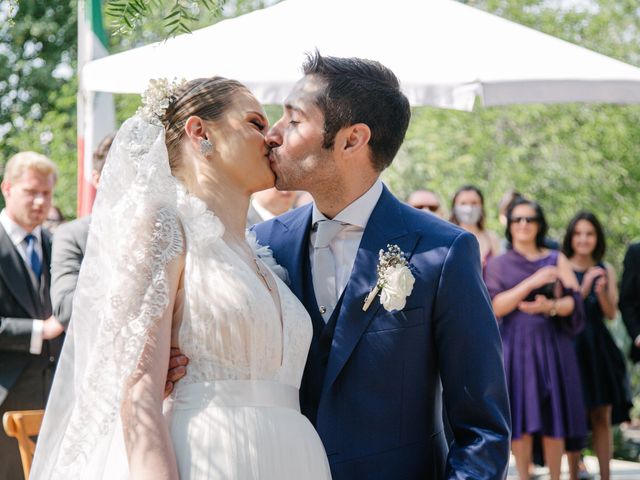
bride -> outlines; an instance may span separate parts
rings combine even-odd
[[[121,127],[110,150],[93,212],[87,250],[74,299],[73,317],[37,444],[31,479],[271,479],[329,479],[329,465],[319,436],[299,410],[298,391],[312,334],[310,321],[304,308],[276,274],[287,275],[273,260],[268,249],[245,237],[245,225],[250,195],[275,184],[264,136],[269,125],[263,109],[246,87],[236,81],[215,77],[179,84],[154,80],[143,97],[144,107]],[[170,347],[178,347],[190,358],[189,375],[176,386],[169,399],[163,401]]]

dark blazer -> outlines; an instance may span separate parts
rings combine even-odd
[[[57,229],[53,239],[51,269],[51,296],[54,315],[66,327],[71,319],[73,297],[76,289],[80,268],[85,253],[91,217],[87,216],[61,225]]]
[[[42,365],[48,366],[50,358],[57,358],[61,341],[55,342],[44,341],[41,355],[36,356],[29,353],[33,319],[45,319],[52,315],[52,310],[49,288],[50,284],[51,236],[46,230],[42,229],[43,276],[39,292],[33,286],[27,268],[4,228],[0,224],[0,406],[6,397],[8,392],[19,379],[24,369],[36,363],[39,370]]]
[[[323,383],[317,390],[320,394],[315,425],[327,451],[334,479],[375,479],[504,478],[508,467],[510,442],[510,417],[499,332],[486,289],[482,280],[478,245],[474,236],[457,227],[401,203],[385,187],[364,231],[351,276],[342,298]],[[309,255],[308,232],[311,227],[312,205],[307,205],[254,227],[260,243],[271,247],[278,262],[288,270],[293,292],[302,300],[306,287],[303,272],[304,258]],[[405,252],[415,279],[414,289],[402,311],[386,312],[377,298],[365,313],[362,308],[365,299],[375,283],[379,249],[387,249],[387,244],[396,244]],[[444,401],[455,440],[448,450],[443,429],[442,407]],[[314,413],[304,411],[305,399],[301,398],[303,413],[312,418]]]
[[[62,347],[63,335],[51,341],[43,341],[41,354],[37,355],[29,353],[33,319],[47,319],[52,313],[49,288],[50,280],[51,238],[46,230],[42,229],[43,270],[39,292],[33,285],[27,268],[4,228],[0,224],[0,417],[6,410],[23,410],[44,408],[53,377],[55,364]],[[21,478],[22,470],[16,440],[0,434],[0,478]]]
[[[635,362],[640,362],[640,349],[634,343],[635,339],[640,335],[640,243],[636,243],[631,245],[626,252],[620,290],[619,308],[622,315],[622,319],[631,338],[630,358]]]

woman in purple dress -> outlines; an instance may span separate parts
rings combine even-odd
[[[584,330],[577,336],[575,343],[578,362],[581,372],[583,396],[592,433],[592,443],[599,462],[601,480],[609,480],[610,476],[609,464],[613,451],[612,425],[629,420],[629,410],[632,406],[629,383],[624,358],[605,324],[605,319],[613,320],[617,317],[618,295],[615,272],[612,266],[603,262],[606,246],[603,228],[598,220],[592,213],[584,211],[579,213],[570,221],[563,243],[563,251],[569,260],[581,286],[581,295],[584,300],[586,323]],[[578,448],[573,449],[570,441],[566,443],[573,477],[577,474],[580,456]]]
[[[485,270],[485,278],[496,316],[500,320],[504,354],[505,372],[509,390],[512,421],[512,449],[521,480],[528,479],[534,437],[541,437],[545,462],[549,467],[551,480],[559,480],[565,438],[583,438],[587,433],[578,366],[572,338],[584,327],[583,307],[577,280],[566,257],[561,252],[544,248],[547,226],[542,209],[537,203],[520,198],[509,208],[506,235],[513,248],[490,261]]]

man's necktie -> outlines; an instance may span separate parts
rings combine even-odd
[[[42,271],[42,263],[36,249],[37,238],[32,234],[28,234],[24,239],[27,244],[26,253],[27,259],[34,274],[39,281]]]
[[[313,244],[313,284],[317,302],[323,319],[327,322],[331,316],[337,302],[336,269],[335,259],[329,245],[333,238],[345,227],[342,223],[331,220],[322,220],[317,223],[316,232]]]

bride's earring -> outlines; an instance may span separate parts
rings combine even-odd
[[[212,153],[213,153],[214,147],[213,149],[213,144],[207,139],[203,139],[200,143],[200,151],[202,155],[206,157]]]

